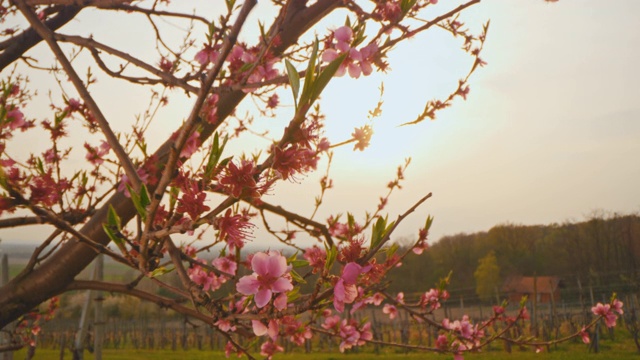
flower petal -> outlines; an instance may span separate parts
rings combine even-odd
[[[255,300],[257,308],[261,308],[268,304],[270,300],[272,295],[272,291],[269,289],[260,289],[256,294],[254,298]]]
[[[256,336],[262,336],[266,334],[267,334],[268,328],[261,321],[257,320],[252,320],[252,325],[253,331]]]
[[[245,276],[240,279],[236,285],[236,290],[241,293],[245,295],[252,295],[257,293],[259,289],[259,283],[255,274],[251,275]]]
[[[272,284],[271,289],[272,291],[277,292],[284,292],[289,291],[293,289],[293,286],[290,280],[286,278],[282,277],[280,277]]]

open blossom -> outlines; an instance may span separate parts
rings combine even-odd
[[[374,304],[372,305],[378,306],[381,304],[384,299],[384,297],[380,292],[379,294],[378,292],[373,295],[365,300],[365,303],[370,304]]]
[[[372,324],[369,322],[365,323],[362,327],[358,327],[358,324],[352,319],[349,321],[343,320],[339,330],[338,335],[343,339],[339,346],[340,351],[343,352],[347,349],[357,346],[363,345],[369,340],[373,339],[373,335],[370,329]]]
[[[218,257],[212,261],[212,265],[217,269],[222,272],[226,273],[230,275],[235,275],[236,273],[237,267],[237,263],[228,257]]]
[[[274,354],[278,352],[283,352],[284,348],[271,341],[267,341],[261,345],[261,350],[260,354],[264,356],[266,356],[267,359],[271,359]]]
[[[309,263],[312,268],[313,273],[317,273],[317,272],[322,270],[325,265],[326,259],[326,251],[314,245],[314,246],[306,249],[303,256]]]
[[[260,336],[267,335],[274,341],[278,338],[278,322],[272,319],[268,321],[268,324],[266,325],[259,320],[252,320],[252,327],[253,331],[256,336]]]
[[[447,349],[449,344],[448,340],[446,336],[442,334],[440,334],[437,339],[436,342],[436,347],[439,349]]]
[[[363,151],[369,146],[371,138],[373,134],[373,129],[370,125],[366,125],[360,128],[356,128],[352,134],[352,138],[357,141],[354,146],[354,150],[358,150]]]
[[[338,77],[343,76],[347,71],[352,78],[358,78],[362,75],[367,76],[371,74],[373,70],[372,65],[372,60],[378,51],[378,47],[376,43],[372,43],[358,50],[350,46],[353,40],[353,30],[347,26],[342,26],[335,30],[332,38],[337,42],[323,52],[322,59],[325,62],[330,62],[336,59],[343,54],[347,54],[344,60],[336,73]]]
[[[87,151],[87,155],[85,157],[91,164],[95,165],[99,165],[104,162],[104,158],[109,152],[111,148],[107,142],[103,140],[99,147],[93,147],[86,143],[85,142],[84,146]]]
[[[342,312],[344,311],[344,303],[351,303],[356,299],[358,292],[356,284],[358,276],[363,273],[365,273],[370,270],[371,266],[363,267],[355,262],[346,263],[341,276],[334,286],[334,307],[337,311]]]
[[[382,311],[383,311],[384,314],[388,314],[388,315],[391,321],[392,320],[396,318],[398,314],[398,312],[397,308],[393,305],[389,304],[385,304]]]
[[[437,289],[431,289],[421,296],[420,305],[423,307],[429,307],[431,311],[436,310],[441,307],[440,300],[447,300],[450,294],[445,290],[441,291]]]
[[[582,343],[589,344],[590,342],[590,338],[589,334],[586,330],[585,327],[583,327],[580,332],[581,340],[584,342]]]
[[[623,314],[622,308],[623,304],[620,300],[615,299],[612,304],[613,305],[607,304],[597,303],[591,310],[595,315],[602,316],[605,321],[605,325],[610,328],[616,326],[617,315],[614,313]]]
[[[214,224],[215,229],[219,230],[219,238],[225,241],[228,245],[230,250],[234,250],[237,248],[241,249],[244,245],[244,240],[250,235],[250,230],[254,225],[249,221],[249,217],[243,214],[233,214],[231,209],[227,209],[224,215],[219,216],[215,219]]]
[[[195,55],[195,60],[202,65],[206,65],[210,63],[215,63],[219,55],[219,53],[216,48],[212,47],[208,45],[204,45],[206,46]]]
[[[258,308],[264,307],[271,299],[273,293],[282,293],[293,289],[289,273],[289,268],[286,263],[286,258],[279,253],[274,251],[269,251],[268,253],[260,252],[255,254],[251,260],[251,266],[254,274],[242,277],[238,282],[236,287],[237,291],[245,295],[255,295],[255,301]]]
[[[205,271],[200,265],[196,265],[188,269],[188,274],[191,280],[198,285],[202,286],[204,291],[215,291],[226,281],[224,277],[219,277],[212,273]]]

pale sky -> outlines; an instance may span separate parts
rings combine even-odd
[[[438,119],[403,128],[397,125],[415,119],[428,99],[445,96],[466,73],[469,60],[458,48],[461,43],[449,34],[435,31],[404,44],[390,54],[391,72],[385,76],[378,74],[356,81],[347,77],[333,80],[323,95],[322,107],[327,117],[327,134],[333,143],[347,139],[353,128],[367,123],[367,113],[378,101],[380,84],[384,81],[383,115],[373,121],[375,133],[370,147],[364,152],[352,152],[350,147],[336,150],[331,174],[336,187],[326,195],[324,208],[317,219],[324,220],[328,214],[351,211],[360,220],[366,210],[374,210],[379,196],[386,192],[386,183],[393,178],[397,166],[409,155],[413,160],[407,172],[403,190],[392,196],[387,212],[393,219],[430,191],[434,195],[397,231],[396,236],[414,236],[428,214],[436,216],[430,239],[437,240],[443,235],[486,230],[499,223],[538,224],[578,220],[595,210],[629,213],[640,210],[640,89],[640,72],[637,67],[640,62],[640,2],[633,0],[563,0],[552,5],[540,0],[485,0],[465,13],[462,18],[472,29],[478,30],[483,22],[490,18],[491,24],[483,58],[489,64],[475,73],[470,80],[471,90],[467,101],[456,100],[454,107],[439,113]],[[93,92],[110,119],[129,118],[113,125],[126,130],[133,114],[146,108],[146,100],[114,90],[102,76]],[[280,184],[266,200],[281,205],[290,205],[307,215],[318,189],[317,176],[309,176],[294,184]],[[189,100],[176,99],[160,118],[158,143],[186,117]],[[142,38],[127,37],[126,28],[114,27],[112,22],[99,22],[87,15],[63,30],[68,34],[90,23],[97,37],[101,29],[130,38],[129,48],[134,49]],[[0,231],[2,240],[19,240],[45,237],[20,228]],[[288,120],[286,111],[280,118],[263,120],[280,125]],[[46,93],[41,91],[39,108],[46,109],[48,104]],[[283,104],[291,104],[288,88],[280,94]],[[34,74],[32,84],[44,84],[45,80]],[[49,51],[41,46],[33,53]],[[257,231],[255,242],[263,235]],[[142,98],[149,92],[138,92]]]

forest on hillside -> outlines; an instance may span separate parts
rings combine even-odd
[[[576,292],[579,286],[604,294],[614,291],[625,293],[637,290],[639,278],[640,244],[640,217],[636,214],[625,215],[597,212],[590,215],[585,221],[556,224],[530,226],[511,224],[498,225],[485,232],[445,236],[435,243],[423,255],[405,257],[402,267],[390,276],[390,291],[410,291],[414,289],[422,289],[432,286],[451,272],[449,288],[452,292],[468,298],[477,298],[477,273],[481,260],[492,263],[497,269],[498,283],[502,283],[511,276],[555,276],[561,278],[565,293]]]

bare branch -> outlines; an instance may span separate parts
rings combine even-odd
[[[54,34],[40,21],[35,13],[24,2],[24,0],[15,0],[16,5],[38,34],[45,40],[71,80],[78,92],[97,121],[109,144],[116,154],[127,175],[136,191],[140,188],[141,183],[133,163],[113,132],[108,122],[80,79],[75,70],[58,45],[55,40]]]

